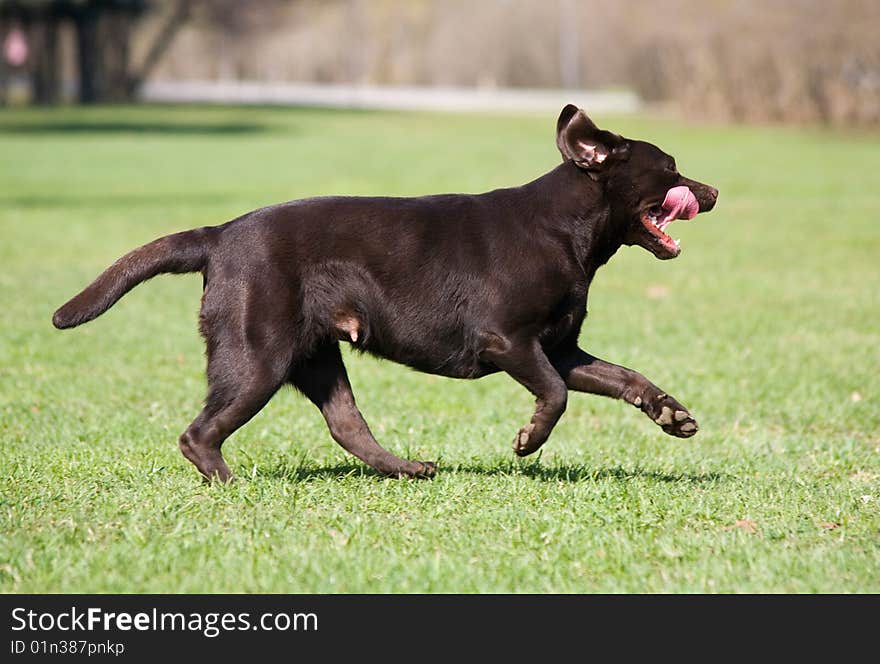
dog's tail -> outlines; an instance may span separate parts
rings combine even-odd
[[[206,227],[169,235],[155,240],[130,252],[115,262],[81,292],[57,310],[52,317],[55,328],[62,329],[74,327],[92,320],[114,305],[121,297],[140,283],[162,273],[187,273],[201,271],[207,263],[210,246],[218,229],[213,227]]]

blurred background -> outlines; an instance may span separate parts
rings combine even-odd
[[[790,0],[782,3],[759,0],[442,0],[0,0],[0,103],[8,105],[145,101],[190,101],[442,108],[497,106],[557,108],[560,96],[540,92],[564,90],[597,91],[593,105],[614,112],[655,104],[708,120],[876,125],[880,120],[880,3],[875,0]]]

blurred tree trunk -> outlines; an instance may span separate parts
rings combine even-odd
[[[76,39],[79,75],[79,101],[84,104],[97,103],[101,98],[103,79],[103,74],[98,56],[98,14],[93,7],[87,7],[75,17]]]
[[[0,106],[5,106],[7,103],[8,67],[5,57],[0,56]],[[9,25],[4,16],[0,16],[0,45],[5,45],[9,29]]]
[[[42,20],[31,24],[29,32],[33,60],[32,69],[33,100],[35,104],[46,105],[56,104],[59,100],[60,90],[58,44],[59,21],[56,14],[51,12]]]
[[[190,16],[191,0],[178,0],[168,18],[154,39],[140,68],[135,72],[131,66],[131,35],[134,24],[146,3],[132,2],[127,6],[109,7],[96,0],[85,4],[74,16],[80,76],[79,101],[84,104],[129,101],[172,42],[177,32]]]
[[[79,101],[84,104],[125,101],[130,97],[129,74],[129,39],[133,17],[129,12],[106,10],[102,10],[89,3],[75,17],[76,36],[79,68]]]
[[[128,101],[130,97],[130,53],[131,35],[133,24],[137,17],[127,12],[106,12],[99,22],[98,29],[100,57],[103,63],[105,83],[104,101],[113,102]]]

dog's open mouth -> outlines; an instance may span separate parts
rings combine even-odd
[[[642,213],[641,221],[654,240],[654,246],[650,249],[660,258],[674,258],[678,256],[681,250],[679,241],[666,234],[665,230],[674,221],[678,219],[690,220],[699,213],[699,204],[695,196],[687,186],[677,186],[668,191],[663,202],[652,206]]]

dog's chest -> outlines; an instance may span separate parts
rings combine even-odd
[[[587,291],[584,287],[574,289],[564,294],[549,312],[539,332],[539,338],[543,347],[548,350],[556,347],[561,343],[577,337],[586,314],[586,305]]]

